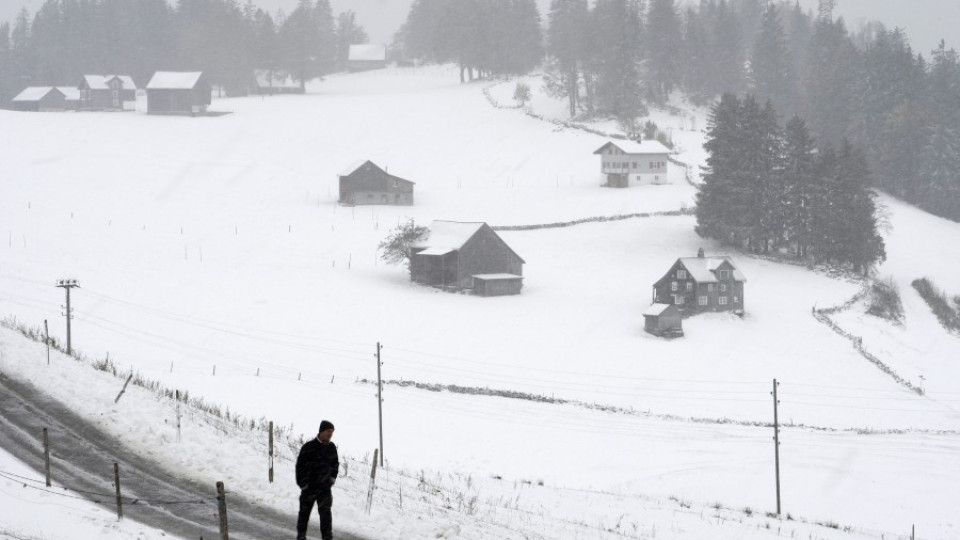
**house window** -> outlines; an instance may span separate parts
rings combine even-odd
[[[677,274],[676,275],[677,279],[685,279],[687,278],[687,274],[686,270],[677,270]]]
[[[636,163],[638,162],[632,162],[632,165],[633,169],[636,169],[638,164]]]
[[[677,294],[674,298],[675,300],[675,304],[678,305],[683,305],[685,301],[685,297],[678,295]]]
[[[698,299],[698,304],[701,306],[706,306],[708,303],[708,297],[706,296],[699,296]]]
[[[672,281],[674,282],[671,282],[671,291],[677,291],[678,289],[678,284],[676,281]]]
[[[719,278],[722,279],[728,279],[729,277],[729,270],[720,270],[719,273]]]
[[[719,297],[719,304],[722,305],[727,305],[727,300],[728,300],[726,296],[723,296]]]
[[[691,282],[687,282],[686,285],[686,291],[688,292],[692,292],[693,290],[693,283]]]
[[[713,292],[714,290],[714,285],[711,283],[712,284],[708,284],[707,287],[708,292]]]
[[[720,292],[726,292],[727,288],[727,285],[725,284],[720,284]]]
[[[739,303],[739,298],[738,296],[734,296],[733,299],[734,304]]]
[[[113,98],[116,99],[119,97],[119,92],[116,90],[114,90],[113,93]]]

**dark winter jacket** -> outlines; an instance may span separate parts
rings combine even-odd
[[[333,482],[337,478],[339,470],[339,462],[337,450],[335,444],[331,442],[323,444],[316,438],[302,445],[296,464],[296,482],[301,489],[316,492],[329,489]]]

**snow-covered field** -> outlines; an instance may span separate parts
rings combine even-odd
[[[533,224],[630,213],[672,211],[693,206],[694,190],[674,166],[670,184],[620,190],[600,188],[598,149],[605,138],[492,106],[485,95],[508,106],[515,82],[459,84],[454,70],[424,67],[335,76],[311,86],[309,95],[215,100],[213,109],[233,112],[217,118],[150,117],[140,114],[28,114],[0,111],[0,234],[0,312],[35,326],[48,319],[52,335],[65,339],[58,278],[75,278],[73,345],[91,357],[103,358],[251,418],[266,418],[310,437],[323,417],[335,421],[340,452],[361,462],[378,445],[376,387],[375,343],[382,342],[384,379],[510,390],[569,401],[565,405],[385,386],[384,448],[389,470],[414,478],[386,477],[398,494],[417,488],[417,476],[441,478],[455,494],[480,490],[479,501],[515,501],[526,513],[495,505],[485,513],[448,511],[384,497],[370,518],[363,511],[365,485],[357,472],[336,505],[340,524],[373,537],[513,537],[510,527],[551,538],[598,537],[608,528],[630,537],[737,538],[808,535],[832,538],[904,534],[916,522],[921,539],[959,536],[955,501],[960,500],[959,338],[946,333],[908,283],[925,275],[952,295],[959,294],[960,227],[884,197],[892,227],[887,235],[889,259],[879,270],[899,282],[908,316],[902,329],[866,316],[859,304],[832,317],[902,377],[928,393],[918,397],[859,355],[849,342],[813,318],[811,308],[843,304],[862,285],[797,266],[733,254],[747,278],[746,318],[710,314],[684,320],[685,338],[666,342],[643,333],[641,312],[650,302],[652,285],[677,257],[722,251],[693,233],[693,216],[662,216],[500,234],[527,262],[522,296],[480,299],[412,285],[403,269],[378,262],[375,246],[402,220],[486,221],[492,225]],[[132,445],[149,448],[163,464],[220,480],[276,506],[294,508],[288,473],[268,487],[254,455],[226,463],[155,442],[170,437],[168,425],[142,432],[101,420]],[[368,159],[417,184],[414,207],[339,207],[336,173],[358,159]],[[774,509],[771,384],[779,379],[784,513],[813,522],[835,522],[842,530],[758,517]],[[676,115],[654,110],[651,117],[681,145],[680,160],[700,165],[703,110]],[[2,329],[3,372],[30,379],[39,376],[41,349]],[[146,397],[121,401],[118,410],[154,418],[171,405]],[[559,119],[565,107],[540,95],[534,78],[532,113]],[[72,401],[71,385],[86,372],[76,369],[51,389]],[[591,126],[610,133],[617,126],[607,121]],[[95,416],[95,398],[80,408]],[[100,399],[115,390],[111,376]],[[196,434],[195,445],[217,436]]]

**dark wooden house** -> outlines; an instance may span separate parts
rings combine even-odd
[[[519,293],[522,286],[522,269],[524,262],[486,223],[468,222],[434,221],[429,227],[426,237],[412,247],[410,262],[411,279],[415,282],[436,287],[455,289],[472,289],[475,293],[490,296]]]
[[[205,114],[211,102],[211,87],[201,72],[165,72],[157,71],[146,86],[148,105],[148,114],[192,115]]]
[[[362,71],[385,68],[387,64],[387,54],[386,45],[382,44],[355,44],[349,46],[347,67],[350,72]]]
[[[666,304],[656,303],[647,308],[643,313],[645,325],[645,331],[654,335],[665,337],[678,337],[683,336],[682,323],[681,315],[679,310],[674,304]]]
[[[129,75],[84,75],[82,81],[78,86],[79,94],[79,110],[135,110],[137,87]]]
[[[701,248],[697,257],[678,258],[664,277],[653,285],[653,303],[674,304],[683,315],[707,311],[731,311],[742,316],[744,312],[744,291],[745,277],[728,256],[705,257]]]
[[[394,205],[409,206],[414,204],[414,182],[395,176],[391,175],[373,163],[368,160],[358,162],[350,166],[339,175],[339,203],[349,205]]]
[[[63,111],[67,109],[66,96],[64,92],[57,88],[49,87],[28,87],[12,99],[13,110],[24,111],[44,112],[55,111]]]

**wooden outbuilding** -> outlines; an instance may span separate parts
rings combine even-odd
[[[647,184],[658,184],[669,183],[668,176],[668,160],[671,150],[658,141],[647,141],[637,142],[620,140],[608,142],[593,153],[601,156],[601,172],[605,175],[606,181],[605,186],[622,188]]]
[[[77,88],[79,92],[79,110],[134,110],[136,103],[136,93],[137,89],[132,77],[125,75],[84,75]]]
[[[676,306],[672,304],[668,304],[654,303],[643,312],[646,332],[663,337],[679,337],[683,336],[682,319],[680,312]]]
[[[386,205],[409,206],[414,204],[414,182],[389,174],[369,160],[355,162],[347,167],[339,176],[339,203],[347,205]]]
[[[653,303],[674,304],[683,315],[707,311],[730,311],[743,316],[745,306],[744,291],[745,278],[741,271],[737,269],[730,257],[724,256],[706,257],[700,248],[697,257],[678,258],[666,274],[653,285]]]
[[[491,296],[507,294],[519,294],[522,284],[522,269],[524,262],[487,224],[479,222],[434,221],[428,228],[427,236],[412,247],[410,261],[411,281],[427,285],[457,290],[471,289],[480,294]]]
[[[206,80],[202,72],[169,72],[157,71],[146,86],[149,114],[187,115],[191,116],[205,114],[212,100],[210,84]]]
[[[348,71],[353,72],[385,68],[387,64],[387,50],[385,44],[355,44],[349,46],[348,58],[347,65]]]
[[[47,112],[63,111],[67,109],[66,98],[65,93],[56,87],[47,86],[45,87],[28,87],[12,99],[12,103],[14,110],[22,111]]]

